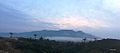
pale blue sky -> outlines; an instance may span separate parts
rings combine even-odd
[[[29,31],[42,30],[46,29],[50,30],[67,29],[80,30],[93,34],[97,36],[103,37],[120,38],[120,29],[120,22],[119,24],[120,16],[120,4],[120,0],[0,0],[0,26],[0,32],[11,32],[9,31],[18,32]]]

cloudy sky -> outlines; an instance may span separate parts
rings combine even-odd
[[[93,34],[100,37],[120,38],[120,19],[120,0],[0,0],[0,32],[11,32],[9,31],[16,32],[32,31],[41,30],[46,30],[44,29],[51,30],[68,29],[77,30],[75,31],[81,30],[85,32]]]

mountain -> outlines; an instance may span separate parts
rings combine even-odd
[[[96,38],[96,37],[90,34],[85,33],[81,31],[77,31],[69,30],[57,30],[59,31],[55,30],[44,30],[40,31],[35,31],[29,32],[19,33],[22,35],[33,36],[33,34],[35,34],[39,36],[48,37],[74,37],[87,38]]]
[[[77,31],[69,30],[42,30],[40,31],[36,31],[28,32],[18,33],[14,33],[14,36],[27,37],[33,37],[34,33],[35,35],[36,33],[37,37],[42,37],[40,36],[45,37],[68,37],[81,38],[99,38],[95,36],[81,31]],[[1,36],[6,35],[6,36],[10,34],[8,33],[0,33]]]

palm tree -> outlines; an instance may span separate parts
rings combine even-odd
[[[8,33],[10,34],[10,38],[13,38],[13,33],[12,32]]]
[[[94,38],[94,41],[98,40],[96,39],[98,38]]]
[[[85,43],[87,39],[85,38],[83,39],[84,43]]]
[[[37,39],[37,34],[34,34],[34,38]]]

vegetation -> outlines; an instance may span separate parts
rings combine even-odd
[[[8,33],[10,34],[10,38],[12,38],[13,34],[12,32]]]
[[[45,39],[41,37],[40,39],[23,38],[14,39],[12,38],[13,39],[7,38],[2,38],[1,36],[0,41],[0,52],[3,51],[11,53],[120,53],[120,40],[112,39],[107,39],[99,40],[88,42],[60,42],[52,40]]]

